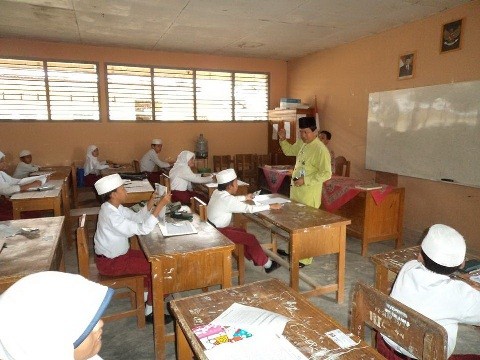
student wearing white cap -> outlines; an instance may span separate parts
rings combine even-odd
[[[102,345],[101,339],[103,324],[101,318],[109,303],[114,293],[113,289],[86,279],[79,275],[52,271],[45,271],[26,276],[16,282],[0,296],[0,359],[7,360],[28,360],[32,359],[45,360],[71,360],[102,359],[97,355]]]
[[[421,245],[421,251],[417,260],[412,260],[404,264],[396,279],[391,293],[392,297],[438,323],[444,327],[448,335],[448,352],[449,360],[456,359],[455,355],[451,356],[455,348],[458,328],[458,324],[480,325],[480,292],[461,280],[453,279],[449,276],[464,265],[466,246],[464,238],[454,229],[445,225],[437,224],[430,227]],[[405,359],[404,355],[411,358],[414,356],[383,335],[385,342],[378,336],[379,341],[377,347],[380,353],[389,359]],[[473,355],[467,359],[480,359],[480,355]]]
[[[31,172],[35,172],[39,170],[39,166],[32,164],[32,156],[30,151],[28,150],[22,150],[19,154],[20,162],[18,163],[13,175],[14,178],[21,179],[29,176]]]
[[[190,205],[190,198],[196,196],[206,203],[208,202],[208,198],[203,194],[193,191],[192,183],[210,183],[214,181],[212,176],[203,176],[200,174],[193,173],[192,169],[195,165],[194,161],[196,156],[193,152],[184,150],[179,154],[175,163],[169,174],[172,193],[172,201],[176,202],[178,201],[185,205]]]
[[[7,198],[8,198],[15,193],[27,190],[31,188],[43,185],[46,182],[47,176],[38,176],[22,179],[14,178],[5,173],[7,166],[6,158],[4,153],[0,151],[0,221],[11,220],[13,219],[13,211],[11,202]]]
[[[237,177],[234,169],[227,169],[219,172],[216,176],[218,187],[213,193],[207,207],[207,211],[208,221],[218,229],[223,234],[233,242],[245,245],[245,256],[248,260],[252,260],[256,266],[263,266],[267,274],[281,266],[267,257],[255,236],[248,233],[243,229],[230,226],[233,213],[253,213],[268,210],[277,210],[281,208],[281,204],[259,205],[249,205],[243,201],[253,199],[253,194],[248,194],[245,196],[234,196],[238,189]]]
[[[321,199],[323,182],[331,178],[332,172],[330,154],[327,148],[319,139],[317,135],[316,121],[314,117],[303,117],[298,120],[300,132],[300,139],[296,141],[292,146],[286,139],[286,130],[282,129],[278,131],[279,142],[283,152],[287,156],[296,156],[296,163],[292,175],[292,179],[290,187],[290,198],[301,203],[315,208],[319,208],[321,204]],[[314,258],[300,259],[300,267],[311,264]],[[283,250],[278,250],[279,255],[289,255]]]
[[[158,183],[160,174],[162,174],[161,169],[168,169],[171,165],[170,163],[160,160],[158,156],[162,149],[163,143],[161,139],[153,139],[151,142],[151,147],[143,156],[140,161],[140,171],[149,173],[148,178],[151,183]]]
[[[94,237],[94,245],[96,257],[96,264],[100,274],[111,276],[118,275],[139,274],[144,275],[145,285],[148,289],[145,312],[147,322],[153,322],[152,306],[151,273],[150,264],[141,250],[134,250],[130,248],[129,237],[149,234],[154,228],[158,222],[158,216],[165,205],[170,202],[170,194],[167,194],[154,206],[154,192],[146,205],[137,213],[123,205],[126,200],[127,194],[121,178],[117,173],[100,178],[94,185],[98,194],[102,199],[102,203],[98,218],[97,227]]]
[[[86,153],[86,158],[84,166],[84,176],[85,180],[84,181],[86,187],[93,187],[95,182],[101,178],[100,171],[104,169],[108,169],[110,167],[108,161],[104,161],[100,162],[98,159],[99,151],[98,147],[95,145],[88,145]]]

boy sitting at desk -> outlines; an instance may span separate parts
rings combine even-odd
[[[397,277],[391,293],[392,297],[438,323],[444,327],[448,335],[448,352],[449,360],[457,359],[455,355],[451,356],[455,348],[458,328],[459,323],[475,325],[480,325],[480,292],[461,280],[453,279],[449,276],[463,266],[466,252],[466,246],[464,238],[454,229],[445,225],[438,224],[431,226],[421,245],[421,252],[416,260],[412,260],[404,264]],[[382,335],[382,337],[377,337],[377,350],[388,359],[408,359],[414,356],[388,338]],[[468,359],[480,359],[480,355],[469,355]]]
[[[163,143],[161,139],[153,139],[151,142],[151,148],[143,156],[140,161],[140,172],[148,172],[148,178],[149,182],[153,185],[159,181],[159,176],[163,173],[162,169],[166,170],[172,165],[168,162],[165,162],[159,159],[158,154],[162,151]],[[155,171],[157,167],[159,171]]]
[[[109,276],[122,275],[134,275],[139,274],[144,275],[145,285],[148,289],[148,296],[146,302],[145,313],[147,322],[153,323],[151,271],[150,264],[141,250],[134,250],[129,247],[129,236],[150,234],[158,222],[158,217],[163,207],[170,202],[170,194],[166,194],[154,208],[154,193],[144,208],[137,213],[121,204],[126,202],[127,193],[123,185],[123,181],[117,173],[100,178],[94,185],[96,190],[102,201],[101,209],[99,213],[97,227],[94,237],[96,264],[100,274]],[[165,321],[170,323],[173,319],[166,314]]]
[[[266,272],[269,273],[278,268],[279,264],[267,257],[258,241],[254,235],[247,233],[244,229],[232,227],[230,225],[233,213],[253,213],[268,210],[281,208],[281,204],[259,205],[248,205],[244,201],[253,199],[253,194],[248,194],[245,196],[234,196],[238,188],[237,177],[234,169],[227,169],[219,172],[216,176],[218,187],[213,193],[207,207],[207,211],[208,221],[218,229],[223,234],[233,242],[245,245],[245,256],[248,260],[252,260],[256,266],[263,266]]]
[[[32,164],[32,156],[30,151],[28,150],[22,150],[19,154],[20,161],[17,165],[17,166],[13,175],[14,178],[21,179],[29,176],[31,172],[35,172],[39,170],[39,166],[35,165]]]

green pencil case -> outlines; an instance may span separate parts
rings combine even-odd
[[[480,260],[478,259],[472,259],[465,262],[465,265],[463,269],[459,269],[459,271],[466,273],[469,273],[473,271],[478,270],[480,269]]]

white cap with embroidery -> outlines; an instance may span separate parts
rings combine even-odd
[[[234,169],[225,169],[216,174],[217,183],[220,184],[224,184],[229,182],[237,178],[236,174]]]
[[[97,181],[96,181],[94,185],[98,195],[101,195],[109,192],[114,190],[123,185],[123,181],[119,174],[113,174],[103,177]]]
[[[440,265],[447,267],[453,267],[461,265],[465,258],[466,250],[466,244],[463,236],[454,229],[446,225],[440,224],[436,224],[431,226],[421,245],[423,251],[431,260]]]

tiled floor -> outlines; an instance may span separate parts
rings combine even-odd
[[[154,359],[153,338],[152,325],[147,325],[145,329],[137,329],[134,317],[109,323],[104,326],[103,345],[100,355],[105,360],[142,360]],[[310,301],[326,313],[334,318],[341,324],[347,327],[350,299],[350,291],[354,283],[360,280],[368,284],[373,284],[374,274],[374,268],[368,257],[360,257],[360,241],[353,239],[347,239],[346,270],[346,301],[342,304],[336,304],[334,294],[318,297],[310,298]],[[303,269],[306,274],[321,283],[332,282],[335,276],[336,258],[328,255],[316,258],[313,264]],[[460,326],[456,353],[475,353],[480,354],[479,330],[472,326]],[[260,268],[256,267],[251,263],[246,263],[246,283],[271,277],[279,278],[288,284],[288,269],[280,268],[268,275]],[[393,241],[380,242],[369,246],[369,255],[388,251],[393,249]],[[258,239],[262,242],[269,242],[269,234],[257,225],[251,224],[248,231],[256,234]],[[75,248],[67,252],[67,271],[77,272]],[[175,359],[175,352],[174,343],[168,343],[167,348],[167,359]],[[129,306],[124,300],[114,300],[110,306],[113,309],[120,306]],[[166,329],[172,331],[174,327],[170,324]],[[307,289],[306,285],[302,283],[301,288]],[[93,235],[93,231],[89,232]]]

